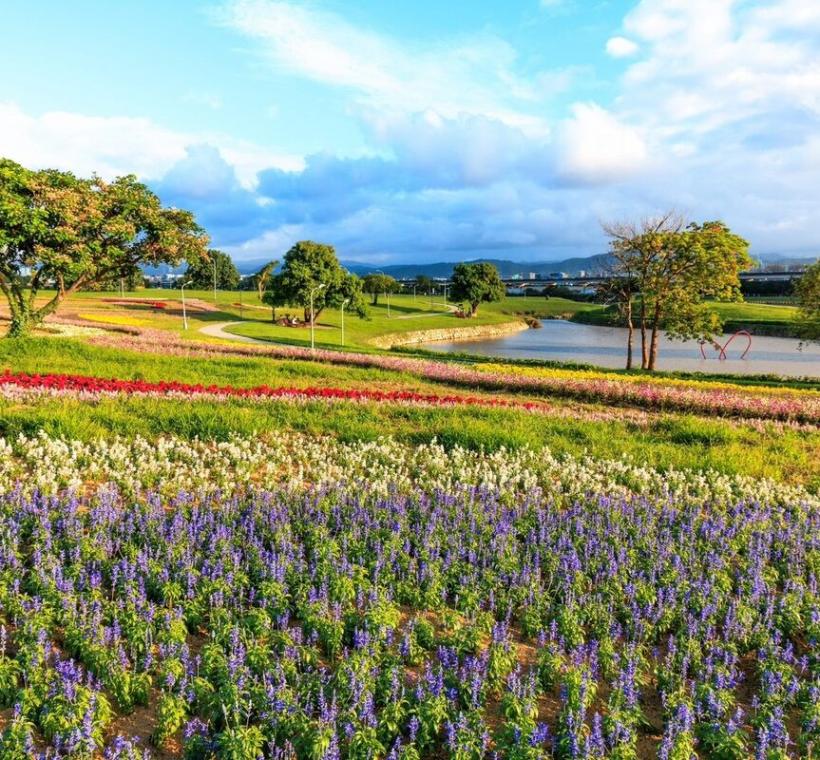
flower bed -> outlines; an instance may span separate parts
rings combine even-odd
[[[0,375],[0,397],[27,403],[45,397],[70,397],[91,402],[107,397],[126,395],[174,400],[195,400],[219,403],[235,399],[260,403],[269,402],[377,403],[421,407],[465,407],[508,410],[590,422],[626,422],[645,429],[656,420],[646,410],[625,408],[604,409],[584,406],[565,406],[541,402],[529,402],[510,399],[461,395],[442,395],[400,391],[359,390],[328,387],[275,387],[261,386],[248,388],[169,382],[134,381],[71,375],[32,375],[24,373],[12,373],[7,370]],[[786,421],[748,417],[741,420],[727,420],[725,424],[746,426],[760,431],[788,429],[814,431],[816,426],[791,420]]]
[[[166,309],[168,305],[167,301],[144,299],[118,299],[104,298],[102,301],[109,304],[124,306],[143,306],[160,310]]]
[[[820,741],[820,593],[820,502],[797,489],[702,473],[660,473],[623,462],[553,459],[547,451],[485,454],[394,444],[345,444],[296,436],[278,444],[240,438],[221,444],[168,440],[83,444],[39,436],[0,445],[0,643],[0,706],[7,716],[0,737],[0,757],[13,760],[38,756],[127,760],[146,757],[225,758],[523,758],[812,758]],[[83,486],[111,475],[123,482],[80,493],[61,491],[59,479],[35,483],[62,469]]]
[[[516,409],[541,412],[551,411],[551,407],[543,403],[517,402],[503,399],[469,396],[425,394],[399,390],[391,391],[347,389],[328,387],[280,387],[258,386],[248,388],[184,383],[173,381],[126,380],[77,375],[12,373],[7,370],[0,377],[0,387],[5,387],[81,394],[86,397],[105,394],[147,395],[159,397],[168,396],[185,398],[200,397],[211,399],[241,398],[258,399],[287,399],[398,403],[434,406],[452,406],[459,405]]]
[[[732,417],[790,420],[817,425],[820,421],[820,396],[817,392],[775,388],[747,388],[727,383],[684,381],[662,378],[626,377],[604,372],[580,372],[565,370],[545,370],[489,364],[471,366],[423,359],[325,350],[312,351],[293,346],[277,345],[271,346],[208,344],[182,340],[155,330],[150,337],[99,337],[91,339],[95,344],[140,351],[159,351],[184,356],[233,355],[240,356],[264,356],[326,362],[407,372],[435,381],[488,390],[519,391],[611,404],[631,405],[654,410],[678,411]]]

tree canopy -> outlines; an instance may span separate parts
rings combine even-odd
[[[272,260],[265,264],[251,276],[251,280],[257,291],[260,301],[262,301],[264,294],[268,287],[275,270],[279,263],[278,260]]]
[[[326,307],[338,307],[345,299],[349,299],[348,309],[362,316],[366,316],[366,307],[359,278],[345,270],[340,264],[332,246],[311,241],[299,241],[285,255],[281,270],[270,278],[270,284],[263,297],[264,302],[272,306],[297,306],[302,308],[306,323],[311,319],[310,296],[313,292],[313,319],[317,318]]]
[[[198,257],[188,263],[185,277],[190,280],[195,288],[202,289],[208,289],[215,288],[225,290],[233,290],[237,288],[241,278],[238,270],[229,255],[216,249],[209,249],[205,256]]]
[[[486,262],[480,263],[460,263],[454,267],[452,277],[451,300],[469,303],[469,316],[476,316],[479,304],[483,302],[493,302],[502,300],[505,294],[505,287],[495,266]]]
[[[396,293],[400,289],[400,285],[392,276],[382,273],[369,273],[363,277],[363,289],[366,293],[370,293],[372,298],[372,305],[378,305],[379,294]]]
[[[705,303],[706,299],[723,300],[741,300],[739,273],[753,264],[748,252],[748,242],[732,232],[720,221],[686,224],[682,218],[670,212],[656,218],[645,220],[639,224],[621,223],[606,225],[605,230],[611,237],[611,251],[614,262],[611,273],[613,279],[630,282],[628,288],[621,288],[619,308],[626,318],[628,330],[628,365],[631,366],[631,345],[633,330],[633,299],[638,298],[638,316],[641,338],[642,368],[652,370],[656,369],[660,329],[665,329],[672,338],[710,340],[723,328],[719,315]]]
[[[415,279],[415,283],[418,290],[424,293],[429,294],[432,290],[434,283],[433,279],[426,275],[418,275]]]
[[[157,196],[132,176],[120,177],[109,183],[99,178],[81,179],[70,173],[53,170],[32,171],[8,159],[0,159],[0,287],[9,304],[11,320],[9,336],[22,336],[56,310],[66,297],[77,290],[120,277],[131,278],[142,265],[178,264],[185,259],[192,261],[205,254],[208,238],[189,212],[162,206]],[[57,291],[43,303],[37,304],[38,294],[48,287]]]
[[[799,330],[802,338],[812,341],[820,341],[820,260],[816,260],[805,272],[798,282],[795,289],[799,300],[800,308]]]

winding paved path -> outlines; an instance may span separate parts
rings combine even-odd
[[[229,321],[227,322],[221,322],[208,325],[199,329],[200,332],[211,337],[227,340],[258,344],[268,345],[272,342],[251,337],[234,334],[226,331],[226,327],[241,325],[246,321]]]

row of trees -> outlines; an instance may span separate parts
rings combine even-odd
[[[383,273],[370,273],[361,278],[345,270],[338,260],[332,246],[309,241],[300,241],[286,253],[280,271],[275,271],[280,262],[274,261],[267,264],[253,276],[262,301],[272,307],[297,306],[303,308],[305,321],[317,318],[327,306],[338,308],[343,304],[351,311],[363,317],[367,315],[366,294],[370,295],[372,305],[378,305],[379,295],[401,292],[404,288],[396,279]],[[451,300],[468,304],[468,316],[475,316],[480,303],[501,300],[506,291],[497,269],[489,263],[459,264],[454,269],[450,284]]]

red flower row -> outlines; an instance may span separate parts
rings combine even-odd
[[[147,306],[156,309],[165,309],[168,305],[166,301],[143,299],[117,299],[107,298],[102,300],[106,303],[110,303],[115,305],[132,306]]]
[[[469,396],[424,394],[407,391],[386,391],[347,389],[328,387],[308,387],[304,388],[259,386],[250,388],[183,383],[179,382],[110,379],[77,375],[12,373],[8,368],[0,377],[0,386],[14,386],[24,388],[74,392],[167,395],[200,395],[248,398],[297,398],[337,400],[410,403],[440,406],[464,405],[488,407],[501,407],[546,412],[551,408],[546,404]]]

